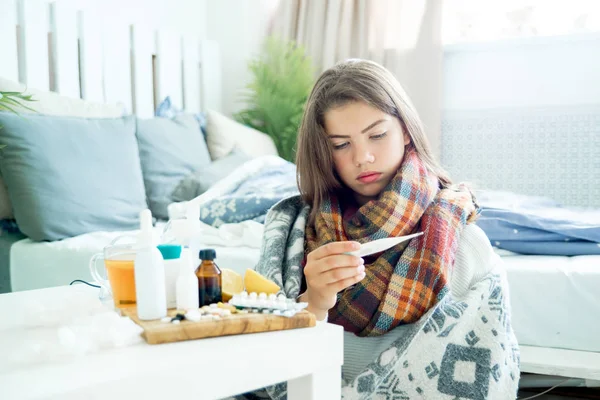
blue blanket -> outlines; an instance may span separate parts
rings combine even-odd
[[[253,220],[263,224],[267,213],[272,206],[281,200],[299,193],[296,182],[296,168],[294,164],[277,157],[268,156],[253,160],[241,166],[229,176],[217,196],[211,196],[206,200],[202,201],[200,218],[202,222],[212,226],[217,227],[225,223],[236,223],[248,220]]]
[[[590,254],[600,254],[600,210],[564,207],[558,203],[548,198],[520,195],[515,193],[496,191],[484,191],[476,193],[482,212],[478,224],[485,232],[494,246],[511,251],[526,254],[561,255],[568,256]]]

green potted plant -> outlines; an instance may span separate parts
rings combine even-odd
[[[32,96],[24,94],[26,92],[16,92],[0,91],[0,111],[8,111],[19,115],[18,110],[20,107],[33,111],[35,111],[21,103],[24,101],[35,101]],[[0,145],[0,149],[4,149],[5,145]],[[2,129],[1,125],[0,129]]]
[[[314,71],[311,59],[307,55],[304,48],[292,41],[283,40],[276,37],[268,37],[265,41],[262,53],[250,61],[248,67],[251,73],[252,78],[245,91],[243,97],[246,107],[234,116],[239,122],[265,133],[271,137],[281,157],[293,162],[295,158],[296,137],[306,101],[314,82]]]
[[[22,92],[4,92],[0,91],[0,111],[9,111],[18,114],[18,108],[23,107],[32,110],[21,102],[24,101],[34,101],[31,95],[27,95]]]

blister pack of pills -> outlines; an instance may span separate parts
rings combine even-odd
[[[279,315],[287,317],[291,317],[303,309],[307,307],[308,303],[302,302],[297,302],[293,299],[288,299],[282,294],[277,296],[274,294],[267,295],[263,293],[258,294],[254,292],[248,293],[244,291],[240,294],[233,295],[232,299],[228,300],[230,304],[241,310],[246,310],[250,312]]]

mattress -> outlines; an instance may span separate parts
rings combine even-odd
[[[600,255],[565,257],[559,256],[508,255],[500,252],[505,263],[509,285],[513,327],[520,345],[524,345],[600,352]]]
[[[103,247],[119,236],[128,236],[132,237],[138,232],[95,232],[53,242],[34,242],[29,239],[20,240],[11,246],[10,272],[12,291],[19,291],[66,285],[77,279],[91,282],[92,278],[89,271],[89,262],[92,255],[102,251]],[[217,257],[216,261],[220,268],[228,268],[243,274],[246,268],[254,268],[259,258],[259,248],[256,241],[242,240],[232,240],[232,232],[239,234],[241,239],[249,236],[248,229],[243,229],[244,224],[230,224],[238,227],[229,227],[227,240],[218,237],[219,232],[215,231],[212,235],[204,235],[197,247],[208,247],[216,250]],[[165,224],[158,224],[154,229],[155,238],[159,238]],[[256,231],[253,237],[262,237],[262,231]],[[251,229],[257,229],[258,224]]]

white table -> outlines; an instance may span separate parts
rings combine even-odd
[[[341,366],[343,362],[343,332],[341,327],[319,322],[316,327],[312,328],[224,337],[157,345],[142,343],[123,348],[107,350],[82,357],[72,357],[61,362],[42,363],[24,368],[0,372],[0,399],[130,399],[135,398],[158,399],[221,399],[284,381],[288,381],[288,400],[339,399],[341,391]],[[0,333],[9,329],[26,330],[32,328],[22,325],[31,324],[19,320],[20,307],[34,299],[46,299],[50,302],[75,291],[80,295],[84,292],[95,298],[96,289],[79,286],[45,289],[0,295],[0,315],[6,317],[0,324]]]

